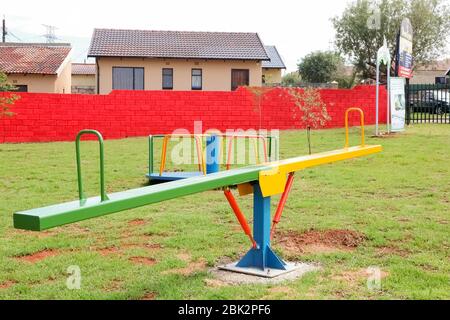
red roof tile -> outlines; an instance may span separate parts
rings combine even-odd
[[[95,64],[77,63],[72,63],[72,74],[75,75],[95,75],[96,73],[96,66]]]
[[[6,73],[13,74],[11,73],[38,74],[57,74],[58,70],[68,56],[71,50],[70,44],[51,44],[29,43],[0,43],[0,71]]]

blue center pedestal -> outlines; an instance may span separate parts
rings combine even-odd
[[[253,248],[237,263],[219,267],[219,269],[223,270],[268,278],[274,278],[294,271],[299,268],[294,264],[290,264],[285,262],[275,254],[271,247],[270,231],[271,227],[270,197],[263,197],[259,184],[257,182],[254,187],[254,238],[259,247]]]

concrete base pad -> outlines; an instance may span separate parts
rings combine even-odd
[[[240,268],[236,267],[236,262],[225,266],[221,266],[216,269],[211,270],[211,274],[217,279],[230,284],[274,284],[289,281],[297,280],[307,273],[320,270],[319,266],[313,264],[297,263],[288,263],[288,271],[274,270],[270,270],[263,271],[256,269]]]
[[[261,270],[256,268],[241,268],[236,265],[239,263],[234,263],[232,264],[223,266],[219,266],[220,271],[221,270],[239,273],[256,276],[266,278],[275,278],[292,272],[296,270],[301,269],[301,265],[294,263],[287,263],[286,270],[282,270],[270,269]]]

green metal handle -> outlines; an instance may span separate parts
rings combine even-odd
[[[76,157],[77,165],[78,185],[79,197],[80,201],[87,200],[83,191],[83,187],[81,167],[80,144],[81,136],[88,134],[92,134],[97,136],[99,142],[100,164],[100,187],[101,201],[103,202],[109,200],[108,196],[107,196],[105,188],[104,165],[104,141],[102,135],[98,131],[94,130],[83,130],[78,133],[76,140]]]
[[[280,159],[276,158],[274,159],[273,155],[274,151],[275,148],[275,152],[276,151],[278,147],[278,138],[275,136],[267,136],[269,148],[268,154],[269,153],[268,158],[269,156],[269,161],[276,161]]]
[[[164,135],[149,135],[148,140],[149,138],[149,145],[148,143],[149,149],[149,174],[153,174],[154,170],[154,143],[156,138],[163,138],[166,136]]]

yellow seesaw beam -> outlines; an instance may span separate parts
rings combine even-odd
[[[267,197],[283,193],[285,188],[288,174],[309,168],[331,163],[365,156],[377,153],[382,151],[382,146],[378,145],[374,145],[370,146],[363,146],[351,147],[333,151],[306,156],[299,157],[266,164],[271,169],[261,171],[259,174],[259,181],[264,198]]]
[[[382,146],[378,145],[371,146],[367,146],[365,142],[365,125],[364,112],[359,108],[349,108],[345,114],[345,145],[344,149],[337,150],[328,152],[305,156],[269,163],[267,165],[272,168],[268,170],[262,170],[259,174],[259,181],[264,198],[267,197],[280,194],[284,192],[288,174],[308,168],[344,160],[365,156],[372,154],[377,153],[382,151]],[[360,114],[361,128],[361,145],[356,147],[349,147],[349,113],[356,112]],[[241,186],[240,190],[247,189]]]

